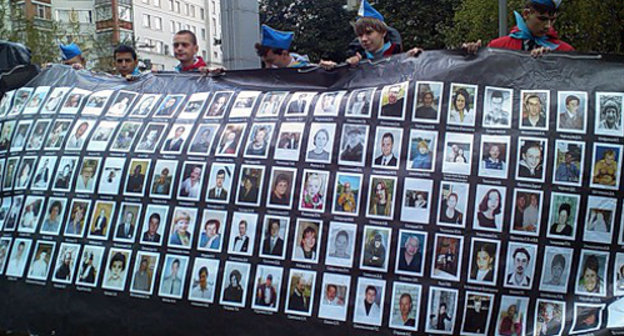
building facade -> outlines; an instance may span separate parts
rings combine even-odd
[[[172,70],[178,63],[174,56],[172,41],[176,32],[182,30],[191,30],[197,37],[199,49],[198,53],[210,67],[222,65],[220,5],[220,0],[133,0],[134,14],[134,35],[140,59],[150,62],[153,69],[164,70]]]

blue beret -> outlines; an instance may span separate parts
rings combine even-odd
[[[532,2],[533,3],[542,5],[550,8],[557,9],[561,4],[562,0],[531,0]]]
[[[74,43],[70,43],[72,44],[66,45],[60,44],[59,46],[61,50],[62,54],[62,59],[64,60],[68,60],[74,57],[82,54],[81,49]]]
[[[358,11],[358,16],[363,17],[369,17],[377,19],[383,22],[384,22],[384,18],[382,14],[380,13],[374,8],[370,4],[367,0],[362,0],[360,7]]]
[[[262,27],[262,36],[261,45],[266,47],[282,49],[289,50],[294,36],[294,32],[289,32],[279,31],[272,28],[268,26],[263,24]]]

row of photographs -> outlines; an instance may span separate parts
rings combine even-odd
[[[321,263],[321,252],[325,251],[324,265],[352,268],[354,260],[357,241],[357,224],[330,222],[329,229],[323,229],[323,221],[300,218],[294,224],[294,234],[289,232],[291,227],[289,218],[270,215],[264,216],[264,223],[259,224],[257,214],[235,212],[229,226],[224,225],[227,212],[204,210],[205,223],[199,227],[196,233],[192,216],[196,215],[191,208],[176,208],[167,241],[167,247],[175,249],[191,249],[194,236],[198,236],[196,248],[199,252],[221,253],[222,249],[229,255],[252,256],[256,250],[262,258],[284,260],[290,243],[292,253],[287,260],[311,264]],[[506,261],[502,256],[500,241],[474,238],[470,250],[470,264],[463,267],[469,273],[468,282],[491,286],[495,286],[502,280],[505,287],[525,289],[532,289],[538,254],[538,245],[509,242]],[[392,228],[365,225],[359,243],[360,248],[359,269],[386,273],[393,263],[395,273],[417,277],[423,276],[427,246],[427,233],[400,229],[396,240],[396,261],[392,263],[391,256]],[[431,278],[452,281],[461,281],[464,242],[463,236],[436,233],[433,248],[434,254],[431,260]],[[546,261],[540,290],[566,293],[572,263],[573,249],[548,247],[544,253]],[[609,252],[595,252],[589,263],[583,255],[580,262],[591,266],[597,281],[584,286],[578,285],[579,293],[605,297]],[[152,206],[153,213],[146,220],[141,231],[141,244],[147,247],[161,245],[165,233],[158,210],[165,212],[167,208]],[[132,211],[139,211],[124,204],[127,208],[115,230],[115,241],[124,243],[133,242],[137,225],[131,223],[137,216]],[[100,234],[109,227],[104,209],[92,222],[88,238],[94,241],[106,239]],[[557,282],[553,281],[552,271],[546,273],[546,265],[560,265],[557,274]],[[499,264],[507,265],[504,278],[498,280]],[[66,229],[66,237],[76,237],[72,233],[74,222],[70,221]],[[623,260],[617,262],[615,267],[618,278],[623,270]],[[325,249],[321,248],[324,231],[327,235]],[[580,279],[587,271],[579,271]],[[624,291],[615,290],[621,295]],[[15,267],[24,265],[14,263]]]
[[[429,179],[375,175],[369,176],[367,185],[363,174],[303,169],[299,192],[295,187],[298,169],[286,167],[272,167],[268,187],[264,188],[265,166],[242,165],[239,173],[238,184],[234,186],[234,164],[212,163],[210,178],[204,181],[205,162],[184,162],[176,199],[180,201],[199,201],[203,189],[207,189],[203,199],[215,206],[229,204],[235,192],[234,205],[259,207],[263,203],[269,209],[290,210],[295,203],[300,211],[311,213],[330,213],[340,216],[359,217],[362,212],[369,219],[394,220],[397,216],[403,223],[434,224],[463,229],[471,222],[474,230],[496,232],[507,231],[514,234],[537,236],[546,231],[546,237],[574,241],[581,230],[584,241],[611,244],[616,227],[618,198],[612,197],[580,194],[494,185],[447,181],[436,183]],[[54,231],[41,226],[41,233],[58,234],[69,202],[67,198],[31,194],[3,198],[0,208],[0,230],[36,233],[39,224],[48,221],[51,213],[56,211]],[[103,216],[113,223],[117,202],[103,199],[95,200],[75,198],[71,202],[68,220],[75,223],[71,234],[83,237],[86,228],[91,236],[97,216]],[[178,161],[158,160],[148,190],[152,199],[171,199]],[[125,158],[107,158],[97,191],[98,195],[118,195]],[[122,194],[129,196],[142,196],[148,179],[147,169],[151,160],[132,159]],[[74,190],[79,193],[94,193],[101,158],[85,157]],[[77,167],[77,157],[62,157],[52,191],[70,191],[73,179],[72,167]],[[46,190],[53,174],[47,172],[35,175],[35,180],[30,187],[31,192]],[[18,177],[15,190],[27,190],[28,183],[22,184]],[[53,162],[57,157],[41,157],[42,162]],[[97,235],[107,240],[109,228]],[[136,208],[140,209],[141,203],[125,202]],[[126,216],[123,205],[118,217]],[[94,206],[90,221],[88,215],[93,202]],[[75,220],[76,212],[81,213],[80,220]],[[43,183],[38,183],[41,176],[45,176]],[[193,215],[193,228],[197,216]],[[37,159],[26,157],[24,161]],[[333,183],[333,192],[329,186]]]
[[[315,116],[338,116],[343,110],[346,117],[371,118],[376,92],[381,91],[378,100],[377,118],[381,120],[404,121],[409,100],[414,100],[411,121],[425,123],[440,123],[443,102],[444,82],[417,81],[413,96],[409,98],[410,82],[404,82],[384,86],[381,90],[374,88],[319,93],[278,91],[270,92],[250,91],[223,91],[194,93],[188,97],[184,94],[168,94],[161,100],[162,94],[144,94],[128,91],[103,90],[94,92],[78,88],[41,86],[36,88],[28,87],[9,92],[0,106],[0,116],[14,117],[19,115],[52,114],[85,115],[119,117],[129,116],[134,117],[179,118],[193,120],[204,118],[222,119],[229,111],[229,118],[251,117],[256,106],[256,118],[278,117],[283,109],[285,116],[307,116],[312,105]],[[478,85],[451,83],[448,95],[446,125],[476,127],[477,113],[481,111],[481,127],[510,129],[514,119],[518,119],[518,127],[522,129],[547,131],[552,128],[550,90],[521,90],[517,115],[513,112],[514,89],[486,86],[479,106]],[[588,93],[580,91],[558,91],[557,96],[557,106],[553,109],[556,116],[556,130],[560,132],[586,134],[590,115]],[[624,102],[624,93],[610,92],[596,92],[594,135],[624,136],[622,124],[622,110]]]
[[[442,161],[442,173],[469,175],[473,172],[473,165],[478,166],[479,177],[507,179],[515,166],[515,179],[543,183],[546,179],[546,167],[552,166],[552,183],[574,186],[582,186],[589,149],[585,141],[554,139],[554,148],[549,146],[549,139],[530,136],[519,136],[515,142],[508,135],[480,135],[480,153],[473,134],[447,132],[441,136],[438,131],[411,129],[405,137],[403,128],[376,126],[373,143],[369,143],[369,125],[355,124],[343,124],[339,143],[334,143],[337,137],[337,125],[333,123],[311,123],[307,128],[305,123],[281,123],[278,136],[274,134],[277,127],[275,123],[254,123],[249,131],[242,156],[249,159],[267,159],[273,147],[272,160],[299,161],[305,131],[309,134],[304,162],[329,164],[337,161],[339,165],[397,170],[404,167],[409,171],[433,173],[441,168],[435,162]],[[88,119],[77,119],[70,134],[71,120],[42,119],[35,121],[4,121],[0,135],[0,152],[20,153],[33,150],[59,150],[64,142],[66,152],[80,151],[85,147],[88,152],[105,151],[111,142],[109,152],[154,154],[160,144],[159,154],[181,154],[191,139],[186,154],[204,156],[212,154],[213,142],[221,125],[215,124],[200,124],[191,138],[192,124],[174,123],[166,133],[167,123],[149,122],[143,129],[139,138],[142,122],[97,121]],[[622,165],[622,145],[614,143],[593,142],[589,187],[618,190]],[[224,125],[214,152],[216,157],[231,158],[239,157],[247,123]],[[51,127],[50,135],[45,135]]]
[[[285,289],[285,273],[282,267],[257,264],[255,278],[251,276],[252,264],[235,261],[225,261],[223,267],[218,259],[196,257],[191,268],[191,257],[167,253],[160,264],[160,253],[138,251],[132,264],[133,251],[120,248],[109,248],[104,269],[105,247],[61,242],[54,269],[50,269],[57,242],[39,240],[36,243],[26,277],[33,280],[46,281],[50,272],[52,282],[96,288],[101,277],[103,289],[129,292],[140,295],[153,295],[157,285],[158,295],[165,298],[182,299],[187,286],[186,298],[191,301],[215,304],[217,297],[220,305],[245,307],[249,298],[252,309],[279,312],[281,297],[286,297],[283,307],[285,314],[312,316],[315,299],[319,301],[317,313],[319,318],[346,322],[348,306],[353,306],[353,323],[381,326],[385,315],[391,328],[419,331],[420,310],[424,302],[422,285],[397,281],[393,285],[390,305],[386,304],[386,280],[358,276],[356,291],[351,290],[352,276],[324,272],[321,288],[316,285],[317,271],[291,268]],[[524,335],[530,301],[530,297],[501,296],[498,318],[494,313],[495,294],[466,291],[461,331],[474,335],[483,335],[495,330],[495,335],[509,335],[509,331]],[[459,293],[457,289],[430,286],[425,318],[425,331],[450,335],[456,328]],[[587,296],[606,286],[604,276],[608,262],[608,252],[582,250],[576,292]],[[566,302],[538,299],[535,311],[535,335],[561,335],[566,327]],[[601,328],[605,304],[575,303],[572,331],[584,332]],[[558,247],[546,247],[546,259],[552,255],[553,264],[543,263],[549,277],[542,277],[543,286],[553,286],[554,282],[568,281],[564,274],[567,252]],[[27,239],[15,239],[5,275],[15,278],[23,277],[26,263],[33,242]],[[526,244],[510,243],[513,269],[507,278],[528,277],[524,274],[530,263]],[[620,271],[614,276],[614,288],[624,292],[624,253],[617,256]],[[497,245],[495,241],[473,239],[473,251],[485,251],[487,244]],[[0,242],[0,252],[6,256],[0,259],[4,266],[11,239],[3,238]],[[609,327],[624,326],[622,321],[609,313]],[[477,257],[473,263],[482,264],[484,258]],[[482,270],[480,264],[475,274],[492,270]],[[612,306],[621,306],[623,299],[615,302]],[[497,325],[489,326],[494,317]],[[220,291],[218,284],[220,272]]]

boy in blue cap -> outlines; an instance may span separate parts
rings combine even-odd
[[[402,48],[400,44],[392,41],[389,36],[389,28],[384,21],[384,17],[369,4],[367,0],[362,0],[360,8],[358,12],[359,17],[353,26],[362,49],[353,56],[347,58],[345,62],[351,66],[355,66],[361,61],[365,59],[372,61],[376,61],[397,54],[402,53]],[[319,64],[326,69],[331,69],[337,65],[334,61],[323,61]],[[423,50],[419,48],[414,48],[406,52],[409,57],[420,55]]]
[[[574,51],[573,47],[567,43],[559,40],[558,35],[553,26],[562,0],[527,0],[522,13],[514,12],[517,26],[513,27],[509,35],[492,40],[488,45],[488,47],[516,50],[530,51],[533,56],[539,56],[550,51]],[[462,47],[471,53],[475,53],[481,45],[481,39],[480,41],[469,43],[465,43]]]
[[[84,69],[85,65],[85,60],[83,56],[82,57],[82,52],[78,45],[71,43],[67,45],[60,44],[59,47],[61,51],[62,55],[62,60],[63,64],[73,66],[71,67],[78,70]]]
[[[300,55],[289,51],[294,36],[293,32],[278,31],[264,24],[262,26],[262,38],[261,43],[255,43],[256,54],[261,58],[266,68],[299,68],[311,65],[310,64],[308,57],[304,55]]]

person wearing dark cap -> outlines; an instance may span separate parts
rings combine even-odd
[[[83,56],[80,48],[76,43],[71,43],[67,45],[60,44],[59,47],[61,51],[62,59],[63,64],[72,66],[72,68],[76,70],[80,70],[85,69],[85,65],[86,61]]]
[[[538,56],[550,51],[562,51],[560,52],[574,51],[573,47],[567,43],[560,40],[556,31],[553,26],[557,16],[562,0],[527,0],[522,13],[514,12],[516,22],[516,26],[512,28],[510,34],[490,41],[487,47],[516,50],[530,51],[533,56]],[[464,43],[462,47],[470,53],[475,53],[481,45],[481,40],[476,42]]]
[[[289,51],[291,46],[294,35],[294,32],[278,31],[266,25],[262,25],[261,30],[261,42],[255,44],[256,53],[261,59],[266,68],[298,68],[305,67],[310,65],[309,58],[305,55],[300,55]]]
[[[382,241],[382,235],[375,231],[373,237],[368,242],[364,252],[364,260],[363,265],[371,267],[383,267],[385,263],[385,257],[386,251]]]
[[[265,280],[265,282],[258,286],[256,292],[255,301],[256,305],[267,307],[275,307],[276,303],[276,290],[272,283],[273,278],[271,274],[268,274]]]
[[[363,0],[358,12],[358,19],[353,25],[355,33],[362,49],[358,51],[352,56],[344,61],[351,66],[357,66],[361,60],[377,61],[403,52],[400,42],[393,42],[389,35],[389,28],[384,21],[384,17],[365,0]],[[320,66],[326,69],[331,69],[338,65],[332,61],[321,61]],[[407,55],[411,57],[419,55],[423,50],[419,48],[414,48],[407,51]]]

